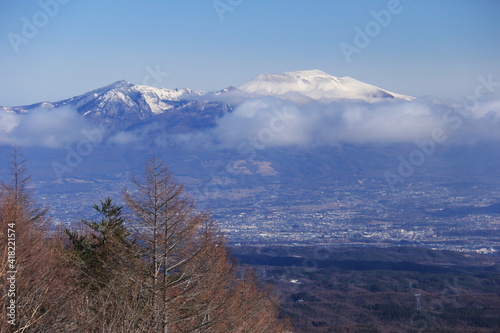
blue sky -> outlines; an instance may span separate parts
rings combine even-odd
[[[348,76],[399,93],[416,96],[428,95],[459,100],[474,93],[480,75],[492,75],[494,81],[500,82],[500,0],[471,1],[401,0],[370,1],[304,0],[106,0],[68,0],[12,1],[0,0],[0,106],[22,105],[46,100],[53,101],[68,98],[122,79],[139,84],[161,85],[168,88],[183,87],[205,90],[218,90],[230,85],[240,86],[262,72],[280,72],[310,69],[320,69],[336,76]],[[347,61],[340,46],[343,42],[355,47],[355,28],[373,28],[368,46],[362,45]],[[388,11],[396,7],[385,27],[375,21],[372,12]],[[26,23],[38,25],[36,33],[25,28]],[[214,3],[229,10],[217,13]],[[162,74],[155,80],[151,73],[157,70]]]

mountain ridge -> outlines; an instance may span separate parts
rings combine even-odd
[[[135,93],[143,96],[152,112],[159,113],[170,109],[170,105],[161,105],[161,101],[176,101],[196,99],[202,97],[210,97],[228,94],[248,93],[257,97],[261,95],[283,95],[287,93],[301,93],[314,99],[355,99],[372,102],[389,98],[395,98],[405,100],[412,100],[416,98],[391,92],[349,77],[336,77],[319,70],[308,70],[304,71],[286,72],[281,74],[273,73],[266,73],[260,74],[254,79],[239,87],[229,86],[218,91],[208,92],[187,88],[173,88],[153,87],[135,84],[124,80],[120,80],[110,84],[67,99],[54,102],[45,101],[28,105],[5,107],[0,106],[1,110],[19,113],[25,112],[39,107],[46,108],[60,107],[70,104],[75,104],[77,109],[90,100],[97,99],[113,102],[120,99],[127,105],[127,97]],[[296,84],[300,83],[310,89],[299,89],[293,86],[283,86],[284,82]]]
[[[295,101],[299,95],[302,102],[330,102],[340,100],[371,103],[386,101],[410,101],[415,98],[390,92],[348,77],[338,78],[319,70],[288,72],[282,74],[264,73],[240,87],[229,86],[219,91],[209,92],[187,88],[168,88],[139,85],[123,80],[117,81],[113,83],[70,98],[54,102],[42,102],[24,106],[0,107],[4,111],[19,114],[23,114],[40,109],[47,110],[67,107],[76,110],[80,115],[94,123],[112,128],[114,132],[145,125],[152,119],[163,121],[174,131],[184,131],[188,129],[203,129],[215,126],[217,119],[247,100],[271,96],[279,99]]]

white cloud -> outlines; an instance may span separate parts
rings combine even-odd
[[[121,145],[126,145],[137,141],[138,137],[133,133],[129,132],[120,132],[110,138],[109,142]]]
[[[298,104],[271,97],[266,98],[250,99],[217,121],[217,127],[211,131],[218,145],[237,147],[248,143],[259,149],[276,146],[305,145],[336,145],[340,143],[384,143],[409,142],[430,137],[435,129],[442,129],[450,139],[449,142],[465,142],[496,139],[500,139],[500,100],[482,102],[471,112],[472,116],[466,118],[467,112],[447,106],[420,101],[393,101],[370,103],[346,101],[330,103],[311,102]]]
[[[285,100],[273,97],[243,98],[237,107],[231,112],[218,119],[214,128],[202,131],[193,130],[178,132],[169,128],[167,122],[153,122],[130,132],[126,131],[120,132],[109,138],[108,142],[121,145],[140,144],[151,141],[160,146],[179,145],[188,148],[241,148],[249,145],[258,150],[270,147],[337,145],[345,143],[359,144],[372,143],[401,143],[430,138],[434,130],[441,129],[446,135],[448,143],[468,143],[489,140],[500,140],[500,100],[481,101],[472,111],[461,105],[447,105],[434,102],[393,100],[384,102],[372,103],[344,101],[326,103],[310,100]],[[15,114],[0,110],[0,145],[10,145],[58,148],[86,139],[84,132],[95,128],[75,110],[67,108],[49,109],[42,108],[25,114]]]
[[[0,112],[0,145],[12,145],[57,148],[61,148],[68,144],[76,142],[85,138],[83,133],[94,128],[82,117],[75,110],[68,108],[46,109],[40,108],[24,114],[17,114],[5,112]]]

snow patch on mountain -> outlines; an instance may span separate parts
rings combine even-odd
[[[172,105],[165,101],[177,101],[184,100],[192,98],[196,96],[203,96],[206,92],[186,88],[182,89],[173,89],[157,88],[141,85],[135,85],[129,89],[131,91],[138,92],[143,96],[146,102],[149,106],[151,110],[154,114],[160,114],[168,110],[174,109]]]
[[[260,74],[253,80],[241,86],[240,89],[245,92],[257,95],[278,96],[284,96],[295,93],[300,94],[315,100],[326,101],[345,99],[361,100],[367,102],[376,102],[389,99],[394,99],[410,101],[415,99],[415,98],[390,92],[372,85],[364,83],[349,77],[336,77],[328,74],[320,70],[302,71],[286,72],[282,74],[270,73]]]

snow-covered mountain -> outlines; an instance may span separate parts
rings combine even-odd
[[[174,108],[175,102],[183,100],[190,100],[194,97],[204,95],[204,92],[185,88],[183,89],[168,89],[137,85],[123,80],[76,97],[71,98],[60,102],[59,105],[64,105],[68,104],[74,106],[79,109],[90,103],[94,105],[92,109],[83,114],[85,115],[89,113],[100,113],[108,111],[115,105],[126,106],[132,110],[136,107],[140,107],[142,111],[146,113],[159,114]]]
[[[300,94],[315,100],[330,100],[344,99],[361,100],[367,102],[375,102],[387,99],[413,100],[413,97],[393,93],[369,84],[364,83],[349,77],[336,77],[319,70],[302,71],[286,72],[282,74],[268,73],[259,75],[253,80],[239,87],[242,91],[253,94],[261,95],[284,96],[294,94]]]
[[[273,96],[286,99],[290,98],[294,99],[298,96],[306,97],[306,101],[310,99],[327,102],[339,100],[361,101],[371,103],[389,100],[411,100],[415,98],[390,92],[348,77],[337,78],[319,70],[289,72],[280,74],[263,74],[238,88],[231,86],[216,92],[205,92],[186,88],[182,89],[167,89],[138,85],[122,80],[75,97],[56,102],[42,102],[26,106],[10,107],[0,107],[0,111],[20,114],[39,109],[50,109],[64,107],[75,109],[85,118],[97,124],[104,124],[116,131],[134,129],[159,121],[166,127],[174,131],[183,131],[189,129],[200,129],[215,126],[216,119],[231,111],[239,104],[247,99],[262,96]]]
[[[207,116],[207,112],[216,114],[228,111],[228,106],[220,103],[207,101],[202,98],[206,93],[202,91],[185,88],[181,89],[167,89],[138,85],[122,80],[75,97],[56,102],[43,102],[26,106],[12,107],[0,107],[0,111],[16,113],[26,113],[38,109],[50,109],[64,107],[75,109],[84,117],[98,124],[105,124],[116,130],[123,130],[136,125],[140,122],[146,122],[152,118],[159,119],[168,118],[177,123],[182,120],[199,122],[203,118]]]
[[[80,114],[87,118],[99,123],[105,121],[109,123],[114,123],[118,129],[124,129],[136,123],[156,116],[169,115],[180,112],[197,111],[203,111],[206,106],[205,102],[201,101],[198,97],[205,95],[205,92],[186,88],[182,89],[170,89],[160,88],[138,85],[125,81],[119,81],[112,84],[72,98],[55,103],[55,107],[68,106],[76,108]]]

